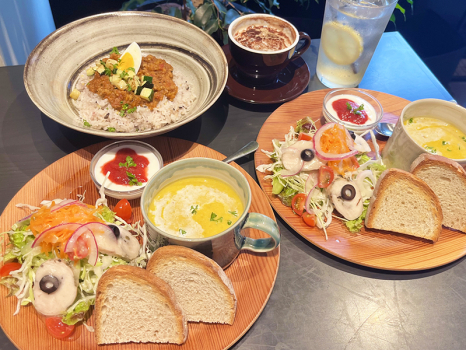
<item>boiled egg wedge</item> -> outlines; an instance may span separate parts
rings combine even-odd
[[[120,61],[117,68],[123,71],[127,71],[130,68],[134,68],[135,73],[137,74],[140,67],[142,58],[140,46],[135,42],[132,42],[128,47],[122,54],[120,57]]]

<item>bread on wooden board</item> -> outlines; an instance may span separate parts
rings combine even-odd
[[[232,284],[221,267],[214,261],[202,254],[192,249],[180,246],[171,245],[162,247],[156,250],[149,261],[146,269],[168,283],[173,290],[179,303],[186,315],[188,321],[214,323],[233,324],[236,312],[237,300]]]
[[[182,344],[186,341],[188,334],[187,321],[181,308],[176,301],[174,293],[166,283],[146,270],[134,266],[121,265],[113,267],[106,271],[100,279],[96,290],[95,315],[96,319],[95,328],[96,340],[99,345],[112,343],[141,342],[168,343]]]
[[[442,211],[439,200],[435,194],[425,182],[408,172],[398,169],[393,168],[387,170],[382,173],[375,187],[373,196],[370,201],[365,221],[366,227],[406,234],[422,238],[436,242],[442,229],[442,222],[443,218]]]
[[[443,225],[466,233],[466,173],[462,166],[453,160],[440,156],[427,153],[423,153],[411,164],[411,172],[426,182],[438,197],[442,208],[443,216]]]

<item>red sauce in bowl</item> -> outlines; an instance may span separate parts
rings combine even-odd
[[[358,109],[359,105],[353,101],[348,99],[340,99],[333,102],[332,105],[333,109],[337,112],[337,115],[339,119],[346,122],[350,122],[354,124],[361,125],[365,124],[369,118],[367,114],[364,110],[354,112]],[[351,111],[348,107],[348,103],[351,107]]]
[[[116,184],[129,186],[131,180],[127,173],[128,172],[134,175],[137,180],[142,183],[146,183],[148,180],[148,170],[149,160],[144,156],[138,155],[132,148],[123,148],[118,150],[114,159],[104,164],[101,169],[102,174],[106,175],[110,170],[109,180]],[[120,166],[120,163],[127,163],[127,158],[129,155],[137,166]]]

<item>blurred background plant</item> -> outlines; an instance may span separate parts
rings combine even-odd
[[[274,9],[280,9],[280,3],[276,0],[181,0],[130,0],[123,3],[120,10],[125,11],[135,10],[140,11],[150,11],[164,14],[184,19],[192,23],[202,29],[207,33],[214,36],[218,41],[224,44],[228,43],[228,36],[226,32],[230,23],[240,16],[246,14],[254,13],[259,10],[265,13],[272,14]],[[311,0],[294,0],[294,2],[307,9]],[[396,8],[403,16],[406,21],[406,10],[401,4],[397,4]],[[402,0],[407,3],[412,11],[413,0]],[[394,24],[397,17],[393,14],[391,20]],[[320,0],[315,0],[317,4]]]

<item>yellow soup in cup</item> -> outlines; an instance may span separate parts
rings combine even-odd
[[[414,141],[428,152],[446,157],[452,159],[466,159],[466,135],[455,126],[440,119],[429,117],[420,116],[418,117],[414,117],[404,120],[405,127],[408,133]]]
[[[190,238],[201,238],[213,236],[227,229],[237,221],[244,211],[244,207],[238,195],[230,185],[214,177],[194,176],[177,180],[167,185],[158,191],[150,203],[148,217],[154,225],[165,232],[175,236]]]

